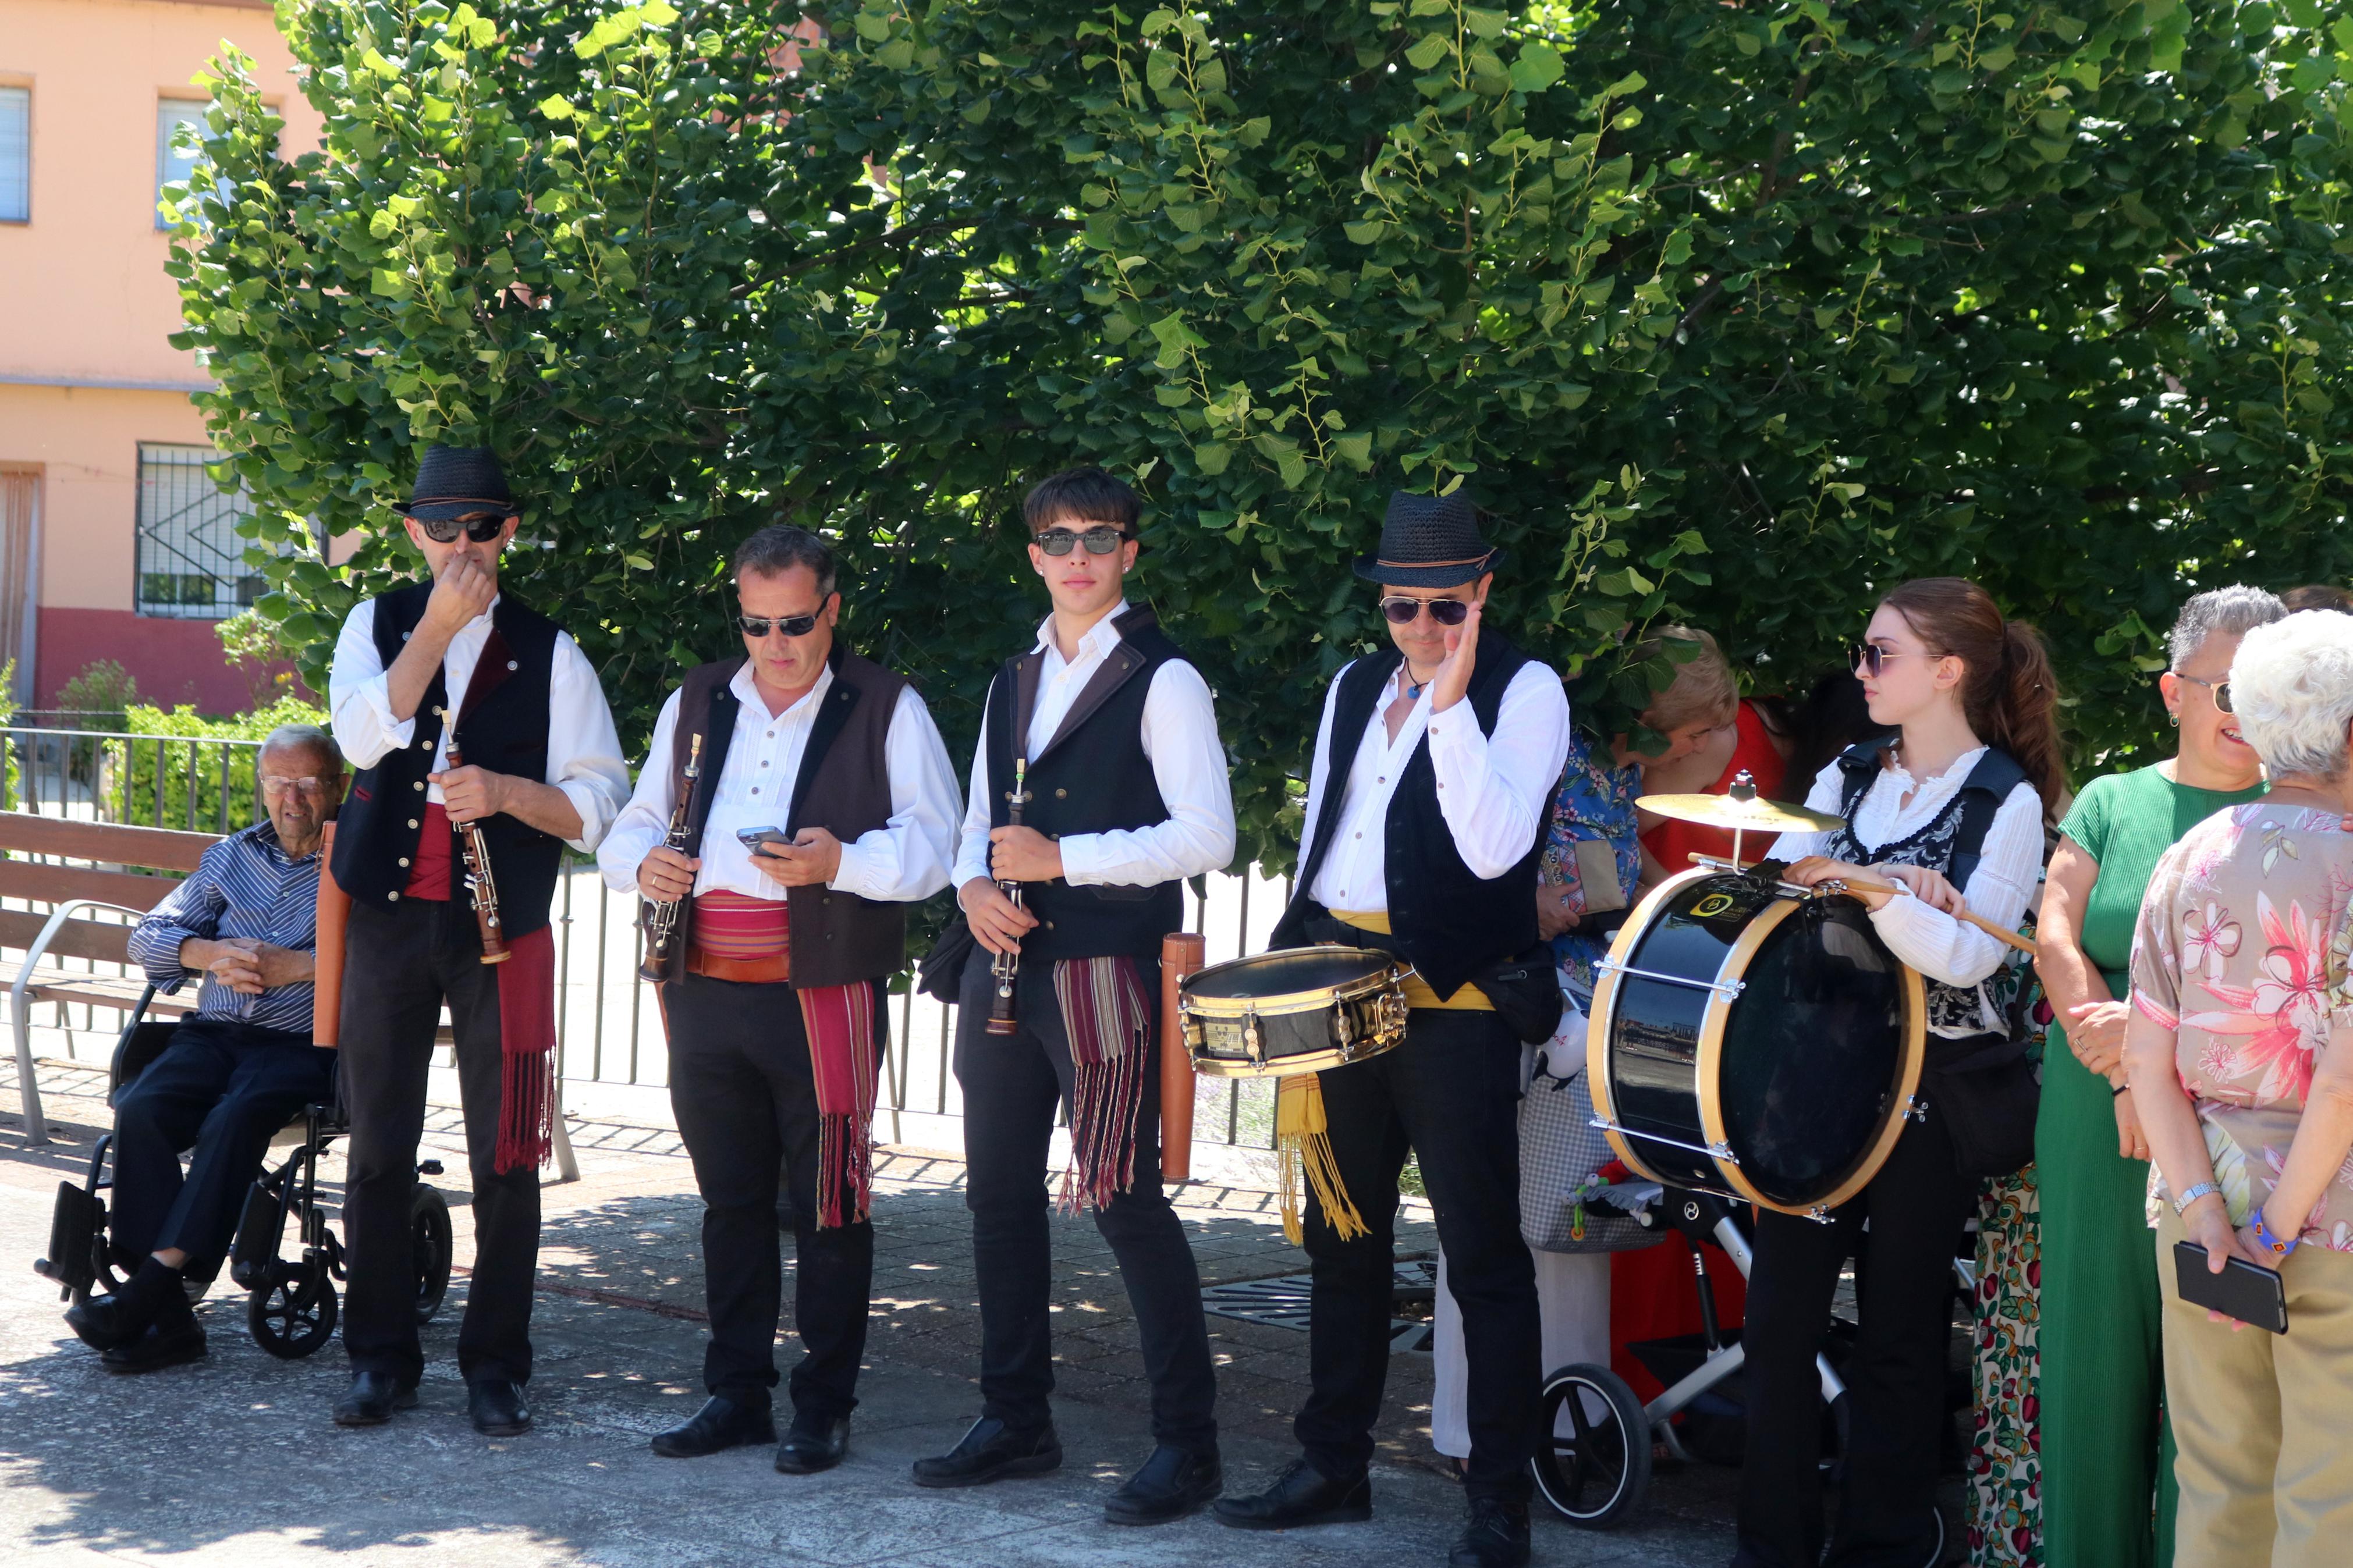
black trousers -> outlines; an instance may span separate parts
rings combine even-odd
[[[1949,1136],[1932,1102],[1925,1122],[1907,1125],[1882,1169],[1862,1193],[1832,1212],[1830,1224],[1760,1209],[1746,1314],[1746,1439],[1738,1504],[1738,1568],[1813,1568],[1822,1561],[1824,1521],[1819,1467],[1822,1411],[1815,1357],[1822,1350],[1841,1262],[1856,1257],[1860,1332],[1843,1373],[1849,1407],[1848,1458],[1838,1525],[1829,1561],[1843,1568],[1917,1568],[1937,1539],[1933,1512],[1946,1409],[1946,1379],[1954,1288],[1952,1266],[1978,1184],[1958,1174]]]
[[[183,1271],[192,1279],[215,1278],[235,1236],[247,1194],[262,1165],[271,1137],[294,1116],[331,1096],[334,1053],[312,1047],[307,1035],[266,1028],[228,1018],[194,1016],[175,1026],[168,1047],[118,1096],[113,1149],[112,1247],[119,1262],[132,1268],[155,1251],[175,1247],[189,1254]],[[184,1179],[177,1154],[195,1150]]]
[[[781,1308],[780,1185],[788,1192],[796,1255],[795,1324],[805,1351],[790,1379],[794,1411],[827,1422],[850,1414],[867,1336],[874,1250],[871,1221],[819,1229],[817,1194],[820,1121],[800,1005],[789,984],[751,984],[690,974],[663,991],[670,1041],[670,1099],[706,1206],[702,1230],[710,1335],[703,1368],[707,1391],[754,1408],[766,1408],[778,1381],[774,1348]],[[878,986],[877,1024],[888,1026]]]
[[[528,1380],[533,1361],[528,1333],[540,1230],[539,1173],[533,1169],[498,1173],[495,1155],[503,1080],[497,970],[482,963],[475,916],[466,900],[404,900],[382,909],[355,903],[351,915],[340,1042],[343,1094],[351,1122],[344,1211],[347,1277],[343,1334],[351,1366],[412,1382],[422,1374],[423,1359],[414,1307],[417,1285],[410,1218],[430,1056],[443,1001],[451,1013],[468,1149],[476,1253],[459,1340],[459,1367],[466,1379]]]
[[[994,1037],[985,1030],[994,990],[988,952],[976,950],[963,976],[954,1066],[964,1094],[967,1186],[982,1320],[981,1381],[985,1414],[1024,1431],[1047,1425],[1054,1380],[1051,1361],[1050,1202],[1048,1161],[1058,1106],[1071,1096],[1073,1064],[1047,962],[1024,963],[1016,993],[1017,1031]],[[1098,1229],[1114,1254],[1137,1325],[1151,1393],[1151,1428],[1156,1442],[1203,1454],[1216,1449],[1215,1384],[1197,1267],[1186,1231],[1163,1191],[1158,1135],[1158,1043],[1144,1071],[1132,1185],[1093,1214]],[[1158,963],[1141,962],[1143,980],[1156,997]]]
[[[1417,1154],[1465,1330],[1471,1451],[1465,1482],[1469,1494],[1525,1499],[1541,1403],[1541,1333],[1533,1262],[1519,1229],[1517,1108],[1521,1047],[1494,1013],[1418,1009],[1409,1014],[1405,1043],[1378,1057],[1320,1073],[1335,1161],[1345,1189],[1370,1233],[1341,1240],[1309,1189],[1304,1219],[1304,1242],[1312,1261],[1310,1394],[1293,1426],[1312,1466],[1330,1479],[1362,1477],[1370,1461],[1389,1361],[1398,1182],[1409,1150]]]

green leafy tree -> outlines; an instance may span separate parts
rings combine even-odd
[[[2145,671],[2173,603],[2195,584],[2344,575],[2346,98],[2353,31],[2345,4],[2082,6],[1680,1],[1489,9],[1442,0],[1145,11],[1066,0],[790,12],[748,4],[283,0],[280,20],[328,124],[327,149],[283,162],[248,64],[225,57],[176,259],[190,330],[221,384],[203,399],[265,545],[355,531],[369,541],[349,567],[256,555],[314,689],[340,615],[415,563],[384,512],[432,439],[495,445],[532,497],[516,590],[561,614],[601,665],[633,740],[678,669],[728,647],[723,559],[744,531],[780,516],[829,531],[845,550],[850,636],[921,679],[954,740],[970,737],[990,666],[1030,634],[1043,600],[1018,552],[1018,494],[1056,466],[1098,460],[1134,479],[1153,506],[1140,584],[1218,687],[1249,852],[1282,864],[1322,683],[1379,629],[1349,563],[1371,547],[1387,490],[1470,486],[1507,550],[1495,618],[1569,672],[1597,729],[1622,731],[1666,669],[1627,663],[1628,634],[1670,613],[1715,628],[1766,689],[1810,677],[1900,576],[1968,572],[2052,636],[2086,761],[2124,756],[2156,731]]]

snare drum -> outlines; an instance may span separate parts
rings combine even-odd
[[[1912,1110],[1925,1048],[1924,983],[1880,942],[1861,902],[1841,893],[1818,893],[1760,877],[1704,867],[1674,877],[1651,892],[1621,929],[1599,968],[1588,1033],[1588,1072],[1598,1120],[1621,1160],[1640,1175],[1794,1214],[1820,1215],[1860,1192],[1884,1162]]]
[[[1400,981],[1411,969],[1383,952],[1333,945],[1272,951],[1204,968],[1182,981],[1178,1005],[1185,1043],[1197,1072],[1216,1078],[1289,1077],[1346,1065],[1393,1049],[1404,1037],[1407,1008]]]

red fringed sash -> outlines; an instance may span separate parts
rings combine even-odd
[[[539,1169],[550,1157],[557,1104],[554,994],[555,948],[551,926],[509,942],[510,959],[497,969],[503,1072],[502,1090],[494,1168],[500,1173]]]
[[[1133,1188],[1136,1130],[1149,1058],[1152,1005],[1134,958],[1115,955],[1058,961],[1052,968],[1055,988],[1073,1061],[1072,1159],[1062,1184],[1059,1202],[1066,1213],[1103,1207],[1117,1193]]]
[[[878,1092],[878,1054],[875,1047],[876,1003],[872,983],[856,982],[831,987],[796,987],[809,1047],[813,1078],[819,1115],[818,1226],[827,1229],[866,1220],[870,1211],[872,1162],[871,1125]]]

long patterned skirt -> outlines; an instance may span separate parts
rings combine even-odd
[[[2039,1437],[2038,1347],[2040,1279],[2039,1201],[2032,1165],[2013,1176],[1987,1185],[1980,1198],[1974,1356],[1975,1427],[1968,1465],[1968,1542],[1971,1568],[2042,1568]]]

